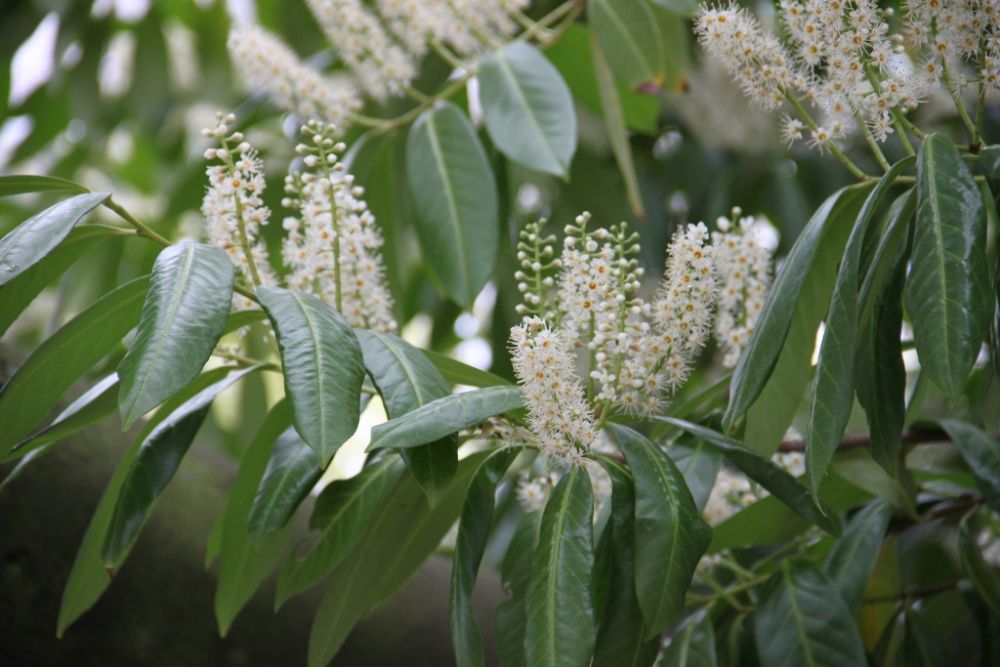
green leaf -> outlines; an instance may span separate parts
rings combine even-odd
[[[951,419],[941,420],[940,424],[954,442],[972,473],[987,504],[1000,513],[1000,443],[977,427],[962,421]]]
[[[593,597],[591,572],[595,561],[593,538],[593,494],[590,480],[584,467],[573,467],[559,482],[549,498],[542,516],[537,549],[534,554],[525,602],[526,622],[525,649],[528,664],[555,667],[585,666],[589,664],[595,640]]]
[[[835,231],[842,229],[844,218],[854,218],[863,197],[867,190],[867,185],[856,185],[839,190],[828,198],[815,213],[799,236],[777,275],[746,348],[733,373],[730,401],[723,420],[724,429],[731,432],[737,419],[742,416],[761,395],[779,361],[786,340],[795,324],[800,336],[808,338],[808,355],[812,354],[816,329],[825,309],[826,300],[818,304],[819,314],[812,318],[806,316],[815,313],[798,313],[807,306],[817,306],[812,298],[816,295],[807,283],[818,282],[822,277],[817,256],[821,246],[827,256],[834,255],[834,263],[840,259],[840,248],[826,241],[824,231],[829,227]],[[804,362],[800,357],[793,360],[796,367],[809,361],[807,355]],[[808,300],[800,300],[800,294],[808,295]],[[835,263],[830,268],[831,275],[835,270]],[[802,392],[795,392],[800,399]],[[825,290],[828,300],[829,290]]]
[[[482,637],[475,618],[472,602],[472,594],[493,521],[497,486],[519,451],[509,448],[493,452],[482,464],[472,478],[461,514],[455,546],[451,584],[450,607],[450,624],[452,640],[457,663],[460,667],[485,665]]]
[[[383,399],[389,417],[394,418],[407,413],[429,402],[450,395],[450,387],[428,358],[419,350],[397,336],[374,331],[356,330],[366,367]],[[437,496],[449,485],[457,467],[457,438],[450,436],[423,446],[400,450],[411,472],[428,496],[429,501],[433,504]]]
[[[444,437],[473,426],[492,416],[521,408],[524,402],[519,388],[515,386],[498,386],[479,389],[434,400],[404,415],[373,428],[369,450],[414,447],[436,441]]]
[[[711,541],[712,530],[703,520],[682,475],[672,460],[656,445],[637,432],[617,424],[609,430],[625,456],[634,479],[635,489],[635,586],[648,635],[657,635],[679,620],[685,605],[685,596],[698,562]]]
[[[826,573],[837,588],[851,613],[855,614],[860,609],[866,586],[873,570],[884,539],[892,512],[888,505],[878,500],[867,505],[856,513],[848,522],[842,538],[838,540],[828,555],[824,567]]]
[[[527,667],[524,645],[526,619],[524,613],[524,605],[523,600],[510,599],[499,604],[496,610],[495,621],[495,634],[499,664],[503,667]]]
[[[0,197],[10,196],[28,193],[44,192],[48,193],[61,192],[76,194],[91,192],[85,187],[72,181],[56,177],[39,175],[9,175],[0,177]]]
[[[698,0],[652,0],[653,3],[660,6],[669,11],[686,16],[690,16],[696,12],[699,6]]]
[[[484,122],[490,137],[499,150],[512,160],[534,170],[561,176],[567,175],[572,157],[576,149],[577,122],[571,94],[566,84],[554,66],[534,47],[516,40],[489,55],[480,63],[479,80]]]
[[[847,424],[854,402],[854,371],[857,333],[859,277],[862,249],[870,224],[884,197],[903,170],[911,165],[915,158],[907,157],[894,164],[879,181],[867,198],[854,224],[840,264],[828,313],[825,319],[825,330],[820,347],[815,379],[810,397],[809,416],[806,432],[806,470],[814,494],[818,492],[819,485],[836,451]]]
[[[62,242],[44,258],[12,280],[0,287],[0,335],[2,335],[32,301],[79,259],[95,249],[104,241],[114,236],[120,235],[120,232],[98,225],[83,225],[72,230]]]
[[[430,360],[442,375],[446,381],[452,384],[462,384],[475,387],[506,386],[513,386],[511,382],[495,374],[471,366],[451,357],[432,350],[422,350],[423,354]]]
[[[376,513],[383,509],[386,499],[396,486],[404,470],[402,462],[393,455],[366,465],[358,475],[348,479],[335,481],[326,486],[317,499],[310,523],[311,529],[320,530],[315,545],[307,554],[293,556],[286,561],[279,575],[276,596],[276,607],[280,607],[291,597],[313,585],[348,555],[361,539]]]
[[[736,442],[710,429],[682,420],[666,417],[655,417],[655,419],[671,424],[703,440],[720,450],[727,460],[806,520],[834,536],[839,536],[842,532],[840,522],[822,499],[814,498],[808,489],[777,464]]]
[[[232,264],[223,249],[199,243],[186,242],[167,247],[158,256],[154,264],[149,289],[142,311],[135,341],[118,368],[121,384],[119,407],[125,429],[184,386],[198,374],[209,358],[223,332],[231,304],[235,274]]]
[[[915,343],[923,373],[953,398],[959,395],[972,368],[989,327],[992,299],[985,249],[986,233],[983,201],[972,174],[956,147],[942,135],[932,133],[922,143],[918,162],[916,223],[910,273],[906,287],[906,302],[913,326]]]
[[[468,117],[453,103],[441,102],[420,115],[410,128],[406,152],[408,182],[416,207],[417,232],[426,257],[434,260],[426,263],[452,299],[461,305],[470,307],[492,273],[498,249],[498,199],[494,176],[485,152]]]
[[[270,410],[244,454],[220,522],[218,555],[219,559],[218,578],[214,601],[214,609],[221,636],[226,636],[236,616],[277,564],[286,547],[288,530],[265,536],[252,535],[247,528],[247,520],[260,481],[264,475],[273,443],[291,424],[291,414],[286,401],[282,400]]]
[[[319,667],[328,663],[337,652],[356,621],[374,606],[396,592],[412,575],[437,546],[458,517],[470,478],[484,458],[484,454],[475,454],[459,462],[459,469],[450,489],[431,509],[421,489],[408,474],[402,475],[389,497],[369,523],[364,538],[349,555],[334,569],[314,620],[309,638],[308,663],[309,667]]]
[[[320,457],[320,464],[325,469],[337,450],[356,430],[360,415],[358,396],[364,379],[364,370],[360,346],[354,333],[342,316],[317,297],[277,287],[258,287],[257,294],[276,331],[284,368],[285,391],[290,400],[295,429]]]
[[[662,651],[656,663],[657,667],[715,667],[717,660],[715,646],[715,634],[711,616],[704,611],[689,616],[672,637]]]
[[[320,478],[324,470],[315,451],[303,441],[295,429],[290,427],[274,440],[267,464],[247,519],[247,529],[256,536],[270,535],[285,527],[302,501]]]
[[[47,415],[62,395],[83,374],[112,350],[138,321],[143,298],[148,285],[148,277],[141,277],[123,285],[101,298],[53,334],[38,347],[0,390],[0,449],[8,449],[30,433],[33,427]]]
[[[504,588],[513,596],[498,606],[496,614],[495,624],[498,658],[503,667],[526,667],[525,643],[526,620],[524,599],[527,592],[531,575],[531,568],[537,546],[542,511],[535,511],[523,515],[518,522],[501,564],[501,580]]]
[[[829,579],[812,565],[784,560],[763,590],[760,604],[755,614],[754,630],[761,665],[801,665],[811,667],[840,667],[867,664],[860,636],[852,614]]]
[[[18,226],[0,240],[0,286],[4,285],[23,273],[46,256],[64,240],[75,225],[109,197],[109,193],[88,193],[74,196],[56,204],[30,218]]]
[[[1000,614],[1000,575],[996,567],[987,563],[983,555],[983,549],[978,540],[982,524],[980,520],[980,513],[974,511],[963,517],[959,530],[958,552],[964,570],[978,593],[995,614]]]
[[[634,88],[647,87],[657,89],[663,84],[665,60],[662,36],[659,30],[655,15],[645,0],[588,0],[587,5],[588,22],[592,29],[614,75]]]
[[[102,551],[103,564],[110,571],[117,570],[122,564],[151,512],[155,502],[175,473],[201,425],[215,396],[247,375],[259,369],[258,365],[229,374],[223,379],[202,390],[181,405],[155,427],[142,441],[122,485],[112,514],[110,518]]]
[[[626,195],[633,214],[640,218],[646,218],[633,155],[626,126],[620,96],[606,58],[595,35],[591,32],[591,45],[594,67],[608,138],[625,185]]]
[[[717,475],[721,465],[721,455],[718,450],[703,440],[691,437],[686,435],[669,445],[666,451],[684,477],[685,483],[690,491],[699,511],[703,510],[714,486]]]

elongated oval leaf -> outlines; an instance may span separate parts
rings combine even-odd
[[[977,427],[959,420],[949,419],[941,421],[941,425],[954,442],[973,474],[986,502],[996,511],[1000,513],[1000,443]]]
[[[523,42],[513,42],[483,59],[479,70],[480,96],[483,107],[483,117],[490,138],[507,157],[531,169],[560,176],[566,175],[576,147],[577,122],[571,94],[566,84],[554,66],[535,48]]]
[[[76,194],[89,192],[88,188],[72,181],[52,176],[36,175],[8,175],[0,177],[0,197],[10,196],[28,193],[49,192],[63,192]]]
[[[286,526],[299,505],[319,479],[323,472],[318,455],[308,444],[304,442],[294,428],[289,428],[275,440],[266,467],[247,519],[247,529],[256,536],[265,536],[278,531]]]
[[[417,230],[425,256],[432,259],[428,264],[451,298],[461,305],[469,307],[492,273],[498,248],[498,200],[494,176],[485,152],[468,117],[455,104],[443,102],[424,112],[410,128],[406,156],[409,187],[416,205]]]
[[[372,429],[371,450],[400,447],[413,447],[433,442],[458,431],[475,425],[492,416],[517,409],[523,406],[523,398],[517,386],[499,386],[479,389],[434,400],[398,418],[391,420]]]
[[[588,20],[612,71],[618,79],[635,88],[639,87],[656,89],[663,84],[665,60],[662,38],[656,19],[646,0],[588,0],[587,5]]]
[[[232,299],[234,276],[233,266],[225,252],[219,248],[203,244],[187,242],[170,246],[159,254],[153,268],[150,285],[142,311],[135,342],[118,367],[122,387],[119,393],[119,407],[124,428],[161,403],[197,375],[208,360],[224,329]]]
[[[714,486],[717,475],[721,465],[721,454],[717,449],[701,440],[689,436],[685,436],[672,443],[666,451],[682,474],[699,511],[703,510]]]
[[[839,536],[842,531],[840,523],[833,511],[822,499],[814,498],[808,489],[782,468],[766,458],[715,431],[686,421],[668,417],[656,417],[654,418],[675,426],[705,441],[718,449],[727,460],[802,517],[832,535]]]
[[[287,530],[264,536],[251,535],[247,527],[247,521],[260,480],[264,475],[274,441],[291,425],[291,414],[286,401],[282,400],[268,414],[244,454],[219,524],[218,539],[218,580],[214,601],[214,609],[221,636],[225,637],[235,617],[276,565],[286,546]]]
[[[63,393],[84,373],[113,349],[138,321],[143,298],[148,285],[148,277],[141,277],[123,285],[98,300],[42,343],[29,357],[0,391],[0,450],[6,450],[29,434],[34,426],[47,415]]]
[[[889,506],[879,500],[871,503],[856,513],[847,524],[843,537],[836,543],[826,559],[824,570],[841,594],[850,611],[855,614],[861,605],[866,585],[873,570],[886,533],[891,514]]]
[[[962,519],[959,530],[959,541],[958,548],[960,560],[963,568],[976,590],[986,603],[995,613],[1000,614],[1000,574],[995,567],[985,560],[982,547],[978,542],[979,532],[982,528],[978,512],[971,512]]]
[[[109,197],[109,193],[87,193],[77,195],[56,204],[25,221],[0,240],[0,287],[20,275],[47,255],[69,234],[73,227]]]
[[[715,635],[711,616],[704,611],[691,615],[672,636],[661,652],[656,667],[714,667],[717,663],[715,643]]]
[[[494,452],[483,463],[472,478],[460,519],[453,561],[450,602],[450,623],[452,639],[456,660],[459,667],[485,665],[482,637],[473,612],[472,597],[480,564],[492,526],[497,485],[519,451],[509,448]]]
[[[276,595],[276,607],[280,607],[288,599],[316,583],[351,552],[361,539],[376,513],[380,512],[403,473],[403,463],[393,455],[374,463],[368,464],[357,476],[344,480],[337,480],[326,486],[318,498],[310,522],[311,527],[320,532],[314,547],[303,556],[295,556],[287,560],[279,576]]]
[[[911,269],[906,288],[907,307],[913,324],[915,342],[923,373],[952,397],[957,397],[963,388],[989,328],[992,299],[985,249],[986,234],[983,202],[972,173],[953,144],[941,134],[930,134],[922,144],[918,160],[916,221]]]
[[[360,414],[358,397],[364,377],[361,349],[355,335],[342,316],[317,297],[277,287],[259,287],[257,294],[276,332],[283,362],[286,394],[289,398],[296,430],[319,456],[321,465],[325,468],[337,450],[356,430]]]
[[[829,579],[811,564],[795,563],[786,560],[782,562],[762,593],[760,604],[754,616],[755,637],[761,664],[768,665],[802,665],[812,667],[830,667],[861,666],[866,664],[862,642],[852,614]]]
[[[651,635],[658,634],[679,620],[685,605],[685,596],[698,562],[711,541],[712,531],[702,518],[681,473],[671,459],[653,443],[637,432],[622,426],[614,425],[611,432],[628,462],[635,483],[635,586],[647,631]]]
[[[593,497],[591,482],[584,467],[573,467],[558,483],[547,503],[541,519],[538,546],[534,554],[525,602],[526,624],[525,647],[528,664],[555,667],[582,667],[589,664],[595,640],[592,575],[595,558],[592,527]]]

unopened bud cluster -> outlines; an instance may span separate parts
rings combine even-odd
[[[562,266],[561,259],[555,255],[556,236],[552,234],[545,236],[541,231],[547,221],[543,219],[527,224],[520,233],[517,248],[517,259],[520,267],[514,274],[518,290],[522,295],[523,303],[517,305],[516,310],[519,315],[536,315],[546,320],[553,320],[556,315],[554,305],[548,295],[555,283],[554,275]]]

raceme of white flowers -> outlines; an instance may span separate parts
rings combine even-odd
[[[937,87],[957,95],[969,86],[981,84],[988,95],[1000,91],[1000,0],[910,0],[898,22],[891,10],[884,10],[871,0],[781,0],[779,15],[787,43],[769,33],[749,11],[734,4],[702,9],[696,17],[695,31],[703,48],[722,63],[752,101],[773,110],[787,101],[798,106],[798,99],[807,100],[822,115],[818,122],[807,116],[785,118],[782,137],[790,144],[804,139],[820,150],[836,144],[852,127],[861,127],[882,142],[906,121],[905,115],[917,107]]]
[[[724,223],[714,240],[723,246],[721,264],[715,260],[719,252],[705,224],[688,225],[676,232],[668,248],[666,273],[651,303],[638,296],[643,271],[636,258],[639,252],[638,237],[623,224],[589,231],[590,214],[584,213],[567,227],[561,255],[555,257],[555,237],[542,235],[543,221],[526,225],[517,248],[521,269],[514,274],[525,301],[517,308],[524,320],[511,330],[510,344],[513,366],[528,408],[528,423],[540,449],[560,462],[574,463],[593,446],[603,419],[616,408],[631,414],[652,414],[664,407],[664,401],[682,385],[713,330],[713,316],[721,288],[732,290],[724,302],[723,322],[714,327],[717,336],[726,341],[727,364],[734,363],[757,317],[768,282],[769,253],[761,251],[753,237]],[[584,375],[577,372],[580,365],[587,367]]]
[[[318,296],[339,311],[351,326],[390,331],[397,327],[392,315],[392,301],[384,279],[384,269],[379,251],[383,241],[363,198],[363,192],[337,157],[347,148],[336,140],[337,127],[313,120],[301,128],[308,141],[296,147],[304,168],[286,178],[286,195],[281,204],[297,213],[282,222],[287,235],[283,241],[282,258],[288,270],[287,286]],[[209,185],[202,207],[209,242],[224,248],[243,277],[251,286],[279,284],[260,231],[272,214],[260,199],[266,185],[259,157],[240,132],[230,132],[235,116],[219,114],[217,127],[204,130],[203,135],[217,139],[221,147],[206,149],[205,158],[222,162],[208,167]],[[238,307],[252,308],[250,300],[240,296],[234,301]]]

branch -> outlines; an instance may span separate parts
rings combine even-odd
[[[908,429],[901,434],[900,442],[904,444],[919,444],[942,443],[950,442],[952,438],[942,429]],[[839,442],[838,451],[869,447],[871,443],[870,435],[866,434],[848,435]],[[783,453],[798,452],[804,452],[806,448],[804,440],[785,440],[779,446],[778,451]],[[998,437],[997,433],[992,437]]]

